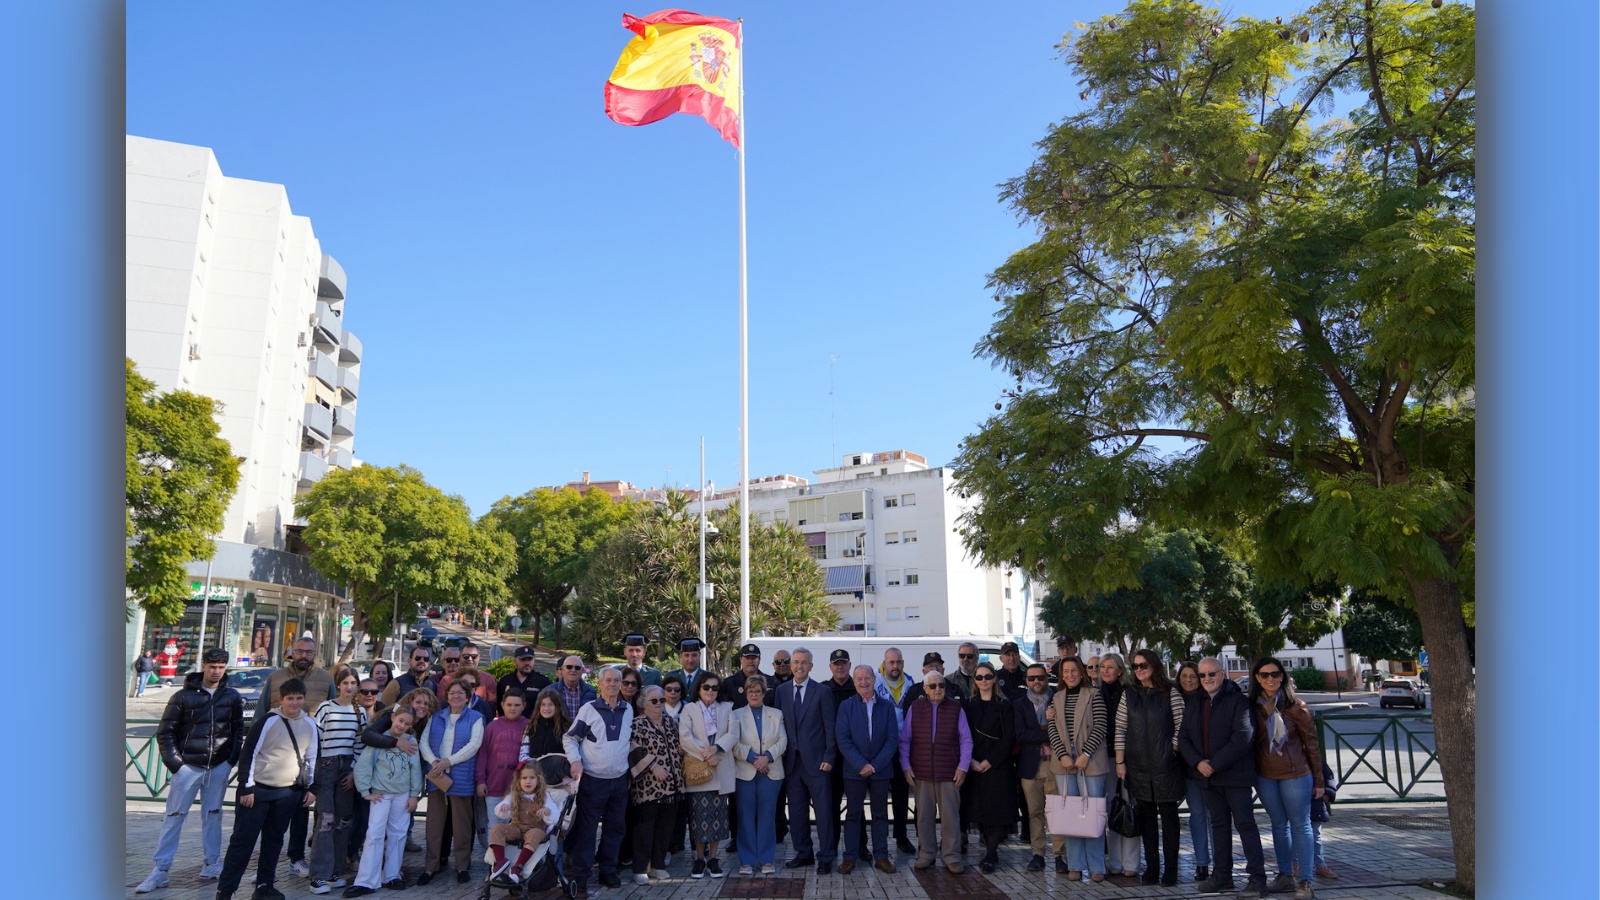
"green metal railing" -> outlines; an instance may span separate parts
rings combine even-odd
[[[1319,713],[1314,718],[1324,758],[1338,780],[1338,803],[1378,803],[1398,800],[1440,802],[1445,800],[1442,773],[1437,763],[1437,748],[1431,714],[1426,712],[1373,714],[1359,712]]]

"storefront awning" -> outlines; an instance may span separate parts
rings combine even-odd
[[[866,566],[858,564],[831,567],[826,569],[826,582],[825,589],[827,593],[853,593],[863,591],[865,586],[865,574]]]

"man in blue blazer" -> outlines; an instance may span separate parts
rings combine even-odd
[[[835,736],[836,716],[832,692],[827,685],[809,680],[813,655],[807,648],[796,648],[791,655],[792,680],[778,686],[776,705],[782,710],[785,729],[789,739],[784,761],[786,775],[785,786],[790,817],[789,830],[796,856],[785,863],[785,868],[798,868],[816,862],[818,874],[831,874],[835,849],[831,773],[837,750]],[[807,818],[809,812],[814,812],[820,851],[814,850]]]
[[[870,795],[872,810],[872,843],[876,868],[887,874],[895,873],[895,865],[889,858],[888,802],[890,782],[894,772],[893,761],[899,745],[899,721],[894,707],[878,695],[875,688],[876,674],[870,666],[860,665],[852,673],[857,695],[841,703],[838,713],[836,738],[841,758],[847,802],[844,858],[839,867],[840,874],[849,874],[856,866],[856,848],[862,845],[863,801]]]

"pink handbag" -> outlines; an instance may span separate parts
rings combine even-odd
[[[1048,829],[1051,835],[1085,838],[1097,838],[1104,834],[1107,821],[1106,798],[1087,796],[1087,784],[1080,772],[1078,776],[1080,796],[1066,796],[1065,779],[1071,776],[1058,776],[1058,794],[1045,796],[1045,810]]]

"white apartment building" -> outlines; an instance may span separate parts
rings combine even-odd
[[[126,353],[161,392],[182,388],[220,401],[220,432],[243,461],[238,489],[227,511],[214,560],[190,566],[196,585],[194,613],[176,626],[145,634],[140,621],[129,636],[146,642],[185,637],[197,644],[201,597],[210,597],[204,645],[233,646],[236,660],[250,657],[251,636],[270,631],[269,657],[281,660],[284,647],[298,634],[330,635],[343,590],[318,576],[295,550],[294,498],[334,468],[351,468],[363,345],[344,325],[347,279],[338,262],[323,252],[308,217],[293,215],[285,186],[225,176],[210,148],[126,136]]]
[[[840,634],[859,636],[1008,635],[1023,644],[1036,640],[1037,607],[1044,590],[1018,570],[983,566],[968,556],[956,530],[958,518],[973,502],[961,495],[949,468],[928,468],[926,458],[902,449],[888,452],[844,454],[840,467],[815,471],[816,484],[787,474],[751,481],[750,502],[753,523],[785,522],[801,531],[824,572],[827,595],[840,614]],[[737,487],[718,492],[707,508],[720,508],[738,499]]]

